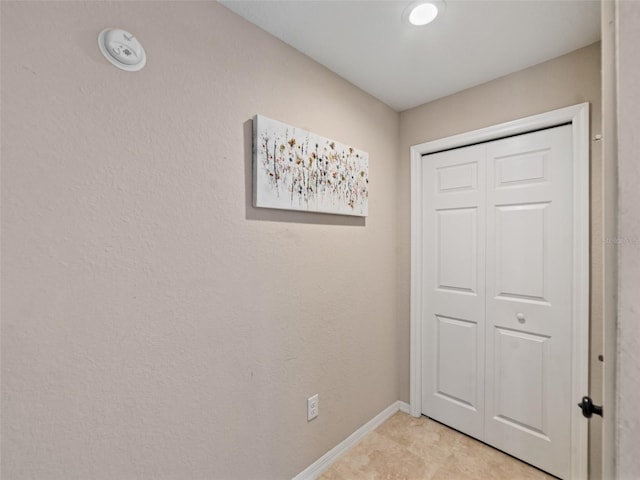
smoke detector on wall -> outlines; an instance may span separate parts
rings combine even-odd
[[[98,43],[100,50],[110,63],[119,68],[128,71],[137,71],[143,68],[146,63],[146,54],[144,49],[135,37],[131,33],[121,29],[113,28],[107,28],[100,33],[98,39]]]

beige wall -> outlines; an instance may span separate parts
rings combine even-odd
[[[418,143],[590,100],[593,133],[600,133],[599,45],[594,46],[399,114],[213,2],[6,2],[2,2],[2,478],[75,479],[151,478],[156,479],[291,478],[396,399],[409,400],[409,146]],[[370,214],[368,219],[256,209],[251,206],[251,117],[258,112],[370,152]],[[143,43],[149,56],[147,68],[135,74],[114,69],[97,50],[97,33],[108,25],[131,29]],[[593,243],[601,242],[599,155],[595,150],[592,159]],[[601,254],[593,250],[593,343],[599,342]],[[306,397],[320,393],[320,418],[306,423]],[[599,401],[600,365],[594,362],[593,397]]]
[[[404,319],[399,334],[401,344],[409,345],[410,245],[410,162],[409,149],[413,145],[584,102],[590,102],[592,136],[601,133],[600,43],[597,43],[571,53],[535,66],[401,113],[400,118],[400,168],[398,189],[399,197],[397,226],[400,261],[398,268],[399,302],[400,318]],[[601,150],[595,143],[591,156],[591,254],[592,270],[591,299],[591,395],[595,402],[602,401],[602,365],[597,358],[602,351],[602,173]],[[591,420],[592,473],[600,472],[600,419]],[[409,397],[409,352],[401,349],[399,364],[401,371],[400,398],[407,402]]]
[[[637,409],[640,404],[640,190],[640,162],[638,158],[640,147],[640,137],[637,132],[640,125],[640,64],[638,60],[638,46],[640,42],[640,3],[632,1],[618,1],[618,9],[618,152],[619,177],[618,258],[619,271],[618,282],[618,416],[618,478],[622,480],[637,479],[640,471],[640,457],[637,452],[640,441],[640,416]]]
[[[398,398],[399,348],[396,282],[395,217],[399,114],[214,2],[2,2],[2,479],[260,479],[293,477]],[[251,207],[251,119],[256,112],[366,150],[370,156],[370,216],[365,220],[349,217],[255,209]],[[97,48],[97,34],[108,25],[132,30],[147,49],[148,65],[139,73],[122,72],[106,62]],[[306,397],[320,394],[320,417],[307,424]]]

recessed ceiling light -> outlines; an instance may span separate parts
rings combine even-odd
[[[444,2],[441,0],[420,0],[414,2],[407,6],[403,13],[403,20],[415,26],[422,26],[432,22],[440,12],[444,11]]]

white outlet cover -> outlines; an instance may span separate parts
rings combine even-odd
[[[309,421],[315,419],[319,414],[319,395],[315,394],[307,399],[307,420]]]
[[[125,30],[114,28],[108,28],[99,33],[98,44],[101,52],[109,62],[118,68],[128,71],[138,71],[144,67],[146,63],[146,52],[140,43],[133,34]]]

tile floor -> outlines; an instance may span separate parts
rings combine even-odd
[[[452,480],[482,479],[527,480],[550,480],[555,478],[475,440],[425,417],[415,418],[402,412],[398,412],[348,451],[320,476],[319,480],[353,480],[362,479],[373,480],[377,479],[394,480]]]

